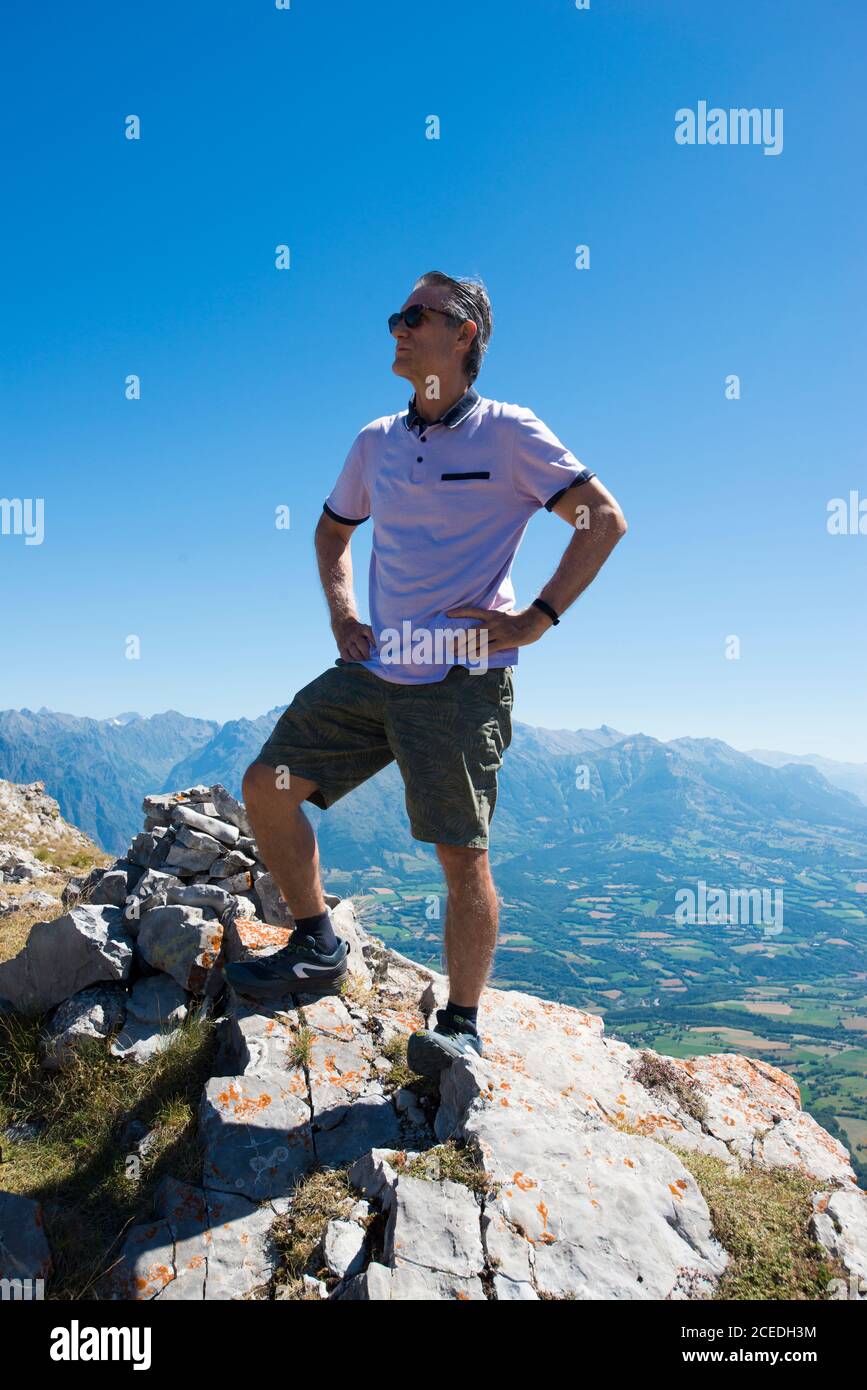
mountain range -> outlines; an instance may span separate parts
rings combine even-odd
[[[682,826],[713,828],[720,844],[748,842],[758,826],[828,825],[855,832],[867,828],[867,806],[858,791],[867,791],[867,766],[769,752],[741,753],[716,738],[680,738],[665,742],[640,733],[627,735],[604,724],[598,730],[545,730],[517,722],[501,776],[491,858],[509,857],[583,835],[653,829],[664,835]],[[121,854],[140,824],[143,794],[219,780],[238,796],[243,773],[283,710],[279,706],[256,718],[218,722],[169,711],[147,717],[131,712],[100,720],[43,709],[0,710],[0,776],[14,782],[44,781],[47,792],[58,800],[63,815],[112,853]],[[411,839],[406,822],[400,776],[394,764],[323,815],[313,806],[308,809],[320,828],[323,854],[333,866],[352,871],[393,856],[426,856],[428,848]]]

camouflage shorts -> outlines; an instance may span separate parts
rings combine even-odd
[[[422,841],[485,849],[497,797],[497,774],[512,736],[513,667],[491,668],[478,675],[465,666],[454,666],[442,681],[413,685],[388,682],[359,663],[338,661],[297,693],[258,754],[258,761],[316,782],[317,790],[306,799],[325,810],[396,759],[403,781],[412,837]]]

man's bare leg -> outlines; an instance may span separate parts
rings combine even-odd
[[[247,812],[262,859],[272,874],[294,918],[306,918],[325,912],[326,906],[321,885],[318,846],[313,829],[300,804],[316,787],[315,783],[299,776],[291,775],[289,787],[277,784],[286,779],[286,773],[281,777],[277,770],[261,762],[255,762],[248,768],[243,781],[242,792]]]
[[[445,945],[451,1000],[455,1006],[477,1007],[491,967],[497,940],[499,911],[495,887],[491,875],[487,850],[437,844],[436,849],[446,877],[448,892],[445,926]]]

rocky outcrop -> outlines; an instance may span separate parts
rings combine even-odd
[[[26,945],[16,957],[0,964],[0,995],[21,1012],[39,1014],[88,986],[101,981],[126,980],[129,976],[133,961],[132,940],[125,928],[122,910],[109,906],[83,905],[51,922],[37,922],[32,929]]]
[[[63,819],[57,802],[45,793],[45,783],[38,781],[28,784],[19,784],[0,779],[0,841],[10,842],[22,849],[54,849],[58,851],[91,850],[94,846],[85,834]],[[2,850],[7,847],[0,844],[0,869],[9,872],[2,860]]]
[[[42,782],[20,785],[0,779],[0,920],[25,911],[30,922],[40,913],[47,918],[56,914],[61,902],[57,896],[56,876],[63,873],[61,865],[84,855],[90,861],[104,857],[98,847],[79,830],[62,819],[57,802],[46,794]]]
[[[784,1072],[733,1053],[677,1061],[607,1037],[600,1017],[519,992],[488,990],[479,1016],[486,1055],[454,1063],[435,1086],[416,1086],[402,1068],[401,1042],[447,1000],[447,979],[389,950],[360,927],[351,902],[329,897],[336,928],[350,943],[350,985],[337,997],[294,996],[262,1005],[243,999],[224,984],[223,961],[264,955],[284,945],[293,919],[262,861],[242,807],[221,787],[196,787],[145,800],[146,827],[116,865],[91,877],[90,896],[51,923],[39,923],[19,957],[0,968],[0,994],[33,1011],[64,1001],[46,1021],[45,1065],[63,1066],[83,1038],[102,1039],[123,1065],[137,1065],[167,1045],[195,1006],[211,1009],[219,1039],[213,1073],[203,1087],[199,1109],[200,1185],[165,1179],[125,1241],[101,1295],[116,1299],[214,1299],[284,1297],[279,1234],[317,1175],[340,1169],[355,1197],[324,1224],[319,1251],[302,1284],[305,1296],[344,1300],[693,1299],[712,1295],[730,1259],[714,1233],[707,1202],[685,1159],[705,1154],[737,1172],[745,1163],[796,1170],[814,1180],[813,1235],[857,1284],[867,1270],[867,1206],[844,1148],[801,1109],[798,1087]],[[45,1265],[32,1235],[38,1214],[27,1209],[27,1245],[0,1231],[0,1277],[14,1262]],[[6,1202],[0,1216],[9,1225],[17,1204]]]

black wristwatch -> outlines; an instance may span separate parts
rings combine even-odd
[[[560,620],[554,609],[544,601],[538,598],[533,601],[532,606],[536,606],[551,619],[553,624],[557,625]]]

